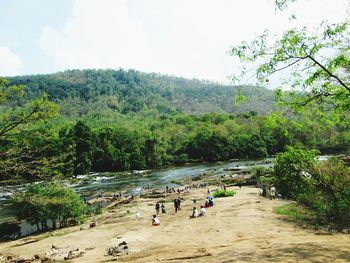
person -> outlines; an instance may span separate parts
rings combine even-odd
[[[192,218],[197,218],[198,216],[198,212],[196,208],[197,207],[193,207],[193,211],[191,216],[189,217]]]
[[[207,194],[209,195],[211,193],[209,187],[207,190]]]
[[[181,209],[181,200],[178,196],[177,200],[178,206],[178,211],[182,210]]]
[[[214,201],[212,197],[208,197],[208,207],[210,207],[214,206]]]
[[[163,203],[161,206],[161,210],[164,215],[166,213],[166,209]]]
[[[270,197],[271,201],[273,199],[275,199],[276,194],[276,190],[274,186],[272,185],[270,189]]]
[[[225,192],[226,190],[226,186],[224,184],[223,188]]]
[[[174,198],[174,203],[175,213],[179,212],[178,211],[178,207],[179,209],[178,204],[177,197],[175,200]]]
[[[159,226],[160,224],[160,222],[156,215],[153,215],[152,222],[152,226]]]
[[[160,205],[158,201],[155,206],[156,213],[158,216],[160,209]]]
[[[139,210],[137,210],[135,214],[136,219],[139,220],[141,218],[141,214]]]
[[[199,216],[205,216],[206,212],[206,210],[204,206],[201,206],[200,212],[201,211]]]

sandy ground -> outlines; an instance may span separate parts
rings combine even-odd
[[[56,245],[58,253],[57,258],[62,258],[71,250],[78,249],[85,253],[80,257],[74,259],[70,262],[110,262],[116,260],[120,262],[268,262],[350,262],[350,234],[318,232],[301,228],[273,212],[275,207],[288,203],[282,200],[270,200],[260,197],[256,188],[245,187],[240,189],[231,187],[238,193],[235,197],[225,198],[217,198],[215,207],[207,209],[207,216],[194,219],[188,219],[194,205],[192,199],[197,198],[197,207],[204,202],[206,195],[206,189],[196,189],[187,194],[180,195],[186,200],[182,203],[182,210],[175,215],[173,208],[172,199],[176,196],[168,197],[165,205],[169,213],[159,216],[162,225],[158,227],[151,227],[151,216],[154,212],[154,205],[157,199],[138,199],[129,205],[106,212],[97,218],[97,227],[89,228],[88,223],[83,225],[59,230],[10,242],[0,243],[0,254],[5,255],[11,254],[20,255],[26,258],[30,258],[35,254],[44,254],[49,251],[52,245]],[[118,244],[125,240],[129,249],[129,255],[121,256],[117,258],[105,255],[107,248]],[[139,221],[135,217],[135,212],[138,208],[143,216]]]

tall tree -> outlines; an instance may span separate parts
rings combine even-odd
[[[59,108],[57,104],[50,102],[45,94],[38,98],[31,100],[26,100],[29,102],[22,102],[21,98],[26,95],[25,88],[23,85],[12,85],[5,79],[0,77],[0,106],[1,110],[0,115],[0,178],[13,179],[17,176],[21,178],[25,177],[29,178],[38,177],[52,173],[51,169],[55,158],[45,157],[41,154],[39,150],[29,146],[28,141],[29,132],[35,125],[54,117],[58,115]]]

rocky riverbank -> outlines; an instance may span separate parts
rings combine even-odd
[[[82,225],[53,231],[9,242],[0,243],[2,262],[6,262],[6,257],[13,257],[7,262],[15,262],[16,258],[36,262],[45,260],[58,261],[68,259],[72,262],[108,262],[114,260],[122,262],[193,262],[257,262],[350,262],[350,236],[345,234],[318,232],[301,228],[283,219],[285,218],[274,213],[274,208],[290,202],[285,200],[270,200],[260,197],[256,188],[252,187],[229,187],[237,192],[236,197],[216,198],[216,205],[208,209],[205,217],[189,219],[193,207],[204,203],[207,193],[207,188],[193,188],[189,191],[155,198],[142,198],[136,197],[127,204],[106,208],[103,214],[95,218],[96,226],[90,228],[90,221]],[[169,213],[158,215],[161,223],[158,227],[151,227],[151,216],[155,213],[154,206],[156,202],[163,202]],[[173,207],[173,199],[178,196],[182,197],[182,211],[175,213]],[[137,219],[134,214],[140,210],[141,218]],[[217,186],[208,186],[212,190]]]

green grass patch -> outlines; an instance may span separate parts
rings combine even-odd
[[[172,179],[170,182],[174,184],[181,185],[182,185],[182,182],[175,179]]]
[[[224,197],[228,197],[233,196],[237,193],[235,191],[229,190],[218,190],[214,192],[213,195],[215,198]]]
[[[299,225],[310,228],[317,229],[324,227],[324,224],[321,224],[321,223],[318,219],[315,213],[305,207],[302,206],[297,204],[287,204],[289,205],[284,205],[276,208],[275,211],[276,214],[283,215],[287,217],[287,219],[298,224]]]

